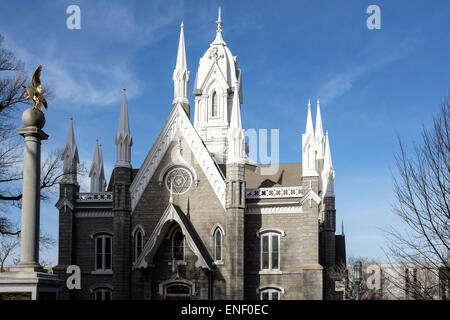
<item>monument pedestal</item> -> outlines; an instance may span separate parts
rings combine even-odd
[[[41,140],[45,140],[49,137],[42,129],[45,123],[45,118],[42,112],[34,108],[30,108],[25,110],[22,116],[24,127],[18,130],[19,134],[24,137],[24,157],[23,168],[21,234],[20,251],[20,262],[17,266],[10,268],[9,272],[0,273],[0,298],[6,300],[18,300],[22,299],[33,300],[57,300],[59,288],[63,283],[56,275],[50,274],[39,264],[39,244],[40,222],[40,181],[41,159]]]
[[[54,300],[58,299],[58,294],[60,286],[63,285],[63,281],[59,279],[57,275],[51,274],[41,267],[11,267],[9,271],[0,273],[0,300]]]

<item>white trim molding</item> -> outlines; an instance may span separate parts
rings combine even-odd
[[[257,231],[257,238],[259,238],[261,234],[271,232],[277,233],[284,237],[286,236],[286,234],[283,230],[276,228],[262,228]]]
[[[195,283],[186,279],[181,279],[183,278],[178,279],[174,278],[175,279],[170,279],[163,281],[158,284],[158,292],[160,296],[165,296],[165,294],[164,289],[172,284],[180,283],[190,287],[191,291],[190,292],[191,296],[197,295],[196,294],[196,290]]]
[[[138,172],[130,187],[132,214],[143,193],[159,165],[169,146],[176,136],[177,132],[180,131],[184,139],[213,189],[222,205],[225,210],[225,197],[226,187],[224,179],[218,168],[197,132],[192,125],[183,108],[179,102],[170,114],[169,117]]]
[[[265,199],[288,198],[301,198],[303,195],[301,186],[296,186],[292,187],[282,187],[262,188],[246,189],[246,199]]]
[[[283,294],[285,293],[285,289],[284,288],[277,285],[269,284],[267,285],[263,285],[259,286],[256,290],[256,292],[258,295],[261,291],[269,289],[275,289],[279,291],[280,291],[281,294]]]
[[[145,236],[146,235],[144,230],[141,224],[136,224],[131,233],[131,237],[134,238],[134,236],[137,231],[137,230],[141,230],[143,236]]]
[[[300,206],[277,206],[271,207],[273,206],[269,207],[248,207],[246,211],[245,210],[245,214],[299,214],[303,213],[302,207]]]
[[[92,192],[90,193],[77,193],[76,198],[76,202],[112,202],[113,194],[113,192]]]
[[[225,237],[225,233],[224,229],[220,223],[216,223],[211,230],[211,236],[214,236],[215,231],[217,228],[221,229],[223,237],[224,235]]]
[[[110,290],[113,291],[113,286],[107,283],[98,283],[100,284],[95,284],[90,286],[89,288],[89,292],[92,293],[96,290],[98,289],[105,288]]]
[[[169,230],[168,227],[172,225],[173,222],[176,222],[180,228],[182,233],[184,236],[184,244],[187,244],[190,249],[198,258],[195,263],[195,267],[200,268],[211,269],[191,235],[178,213],[173,204],[169,204],[159,221],[146,243],[140,255],[133,266],[133,269],[144,268],[148,267],[149,264],[153,264],[153,257],[162,241]],[[149,261],[145,261],[147,256]]]

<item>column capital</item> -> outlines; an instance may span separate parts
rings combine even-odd
[[[43,130],[35,126],[28,126],[26,127],[25,127],[17,129],[18,133],[24,137],[31,136],[33,136],[39,139],[40,140],[47,140],[49,137]]]

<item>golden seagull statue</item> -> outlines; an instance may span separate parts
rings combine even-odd
[[[42,104],[47,109],[48,107],[47,102],[45,98],[42,94],[42,87],[40,79],[40,75],[42,68],[41,64],[39,66],[34,73],[32,79],[32,86],[23,86],[25,89],[25,93],[27,101],[33,100],[34,102],[34,106],[33,104],[32,109],[38,110],[41,112],[43,112]]]

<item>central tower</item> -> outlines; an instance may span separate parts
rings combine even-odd
[[[227,156],[227,134],[230,123],[233,99],[234,94],[238,94],[240,104],[242,104],[242,90],[241,83],[242,73],[238,66],[238,56],[233,56],[222,37],[222,28],[221,11],[219,7],[216,35],[214,40],[199,62],[199,65],[194,84],[195,105],[194,126],[210,152],[218,163],[225,163]]]

